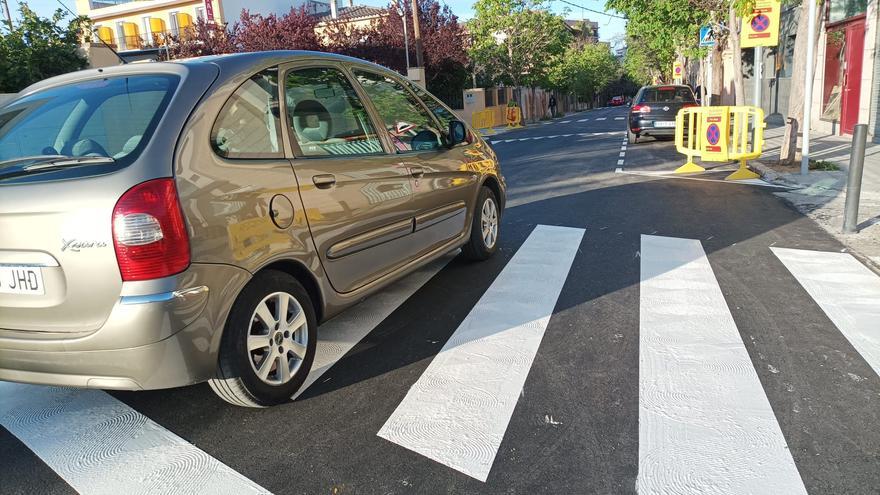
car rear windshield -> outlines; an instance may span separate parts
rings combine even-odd
[[[645,88],[639,103],[694,103],[695,101],[693,93],[689,88],[683,87],[660,87],[656,88]]]
[[[17,100],[0,109],[0,176],[7,165],[29,157],[58,155],[72,157],[112,157],[119,166],[125,166],[134,160],[149,140],[166,108],[179,81],[178,76],[144,74],[85,81],[46,89]]]

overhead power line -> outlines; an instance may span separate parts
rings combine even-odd
[[[556,0],[565,4],[587,11],[598,14],[607,16],[612,18],[616,18],[626,20],[626,17],[597,10],[582,6],[566,0]]]

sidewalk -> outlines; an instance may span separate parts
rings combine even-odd
[[[788,192],[775,193],[788,201],[800,211],[814,220],[826,230],[880,270],[880,144],[867,143],[859,209],[859,233],[847,235],[842,234],[846,185],[851,149],[851,136],[810,135],[811,161],[822,160],[833,162],[841,168],[836,171],[810,171],[807,176],[800,175],[800,161],[788,167],[777,164],[784,133],[784,126],[766,130],[764,150],[761,159],[749,162],[766,180],[792,187]]]

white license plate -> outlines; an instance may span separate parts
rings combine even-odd
[[[654,123],[654,127],[657,128],[671,128],[675,127],[675,122],[673,121],[655,121]]]
[[[20,266],[0,266],[0,293],[35,295],[44,295],[45,291],[42,273],[42,269],[38,267]]]

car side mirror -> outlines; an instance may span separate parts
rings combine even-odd
[[[467,132],[464,124],[460,121],[456,120],[449,121],[448,136],[448,142],[450,147],[454,146],[465,141]]]

